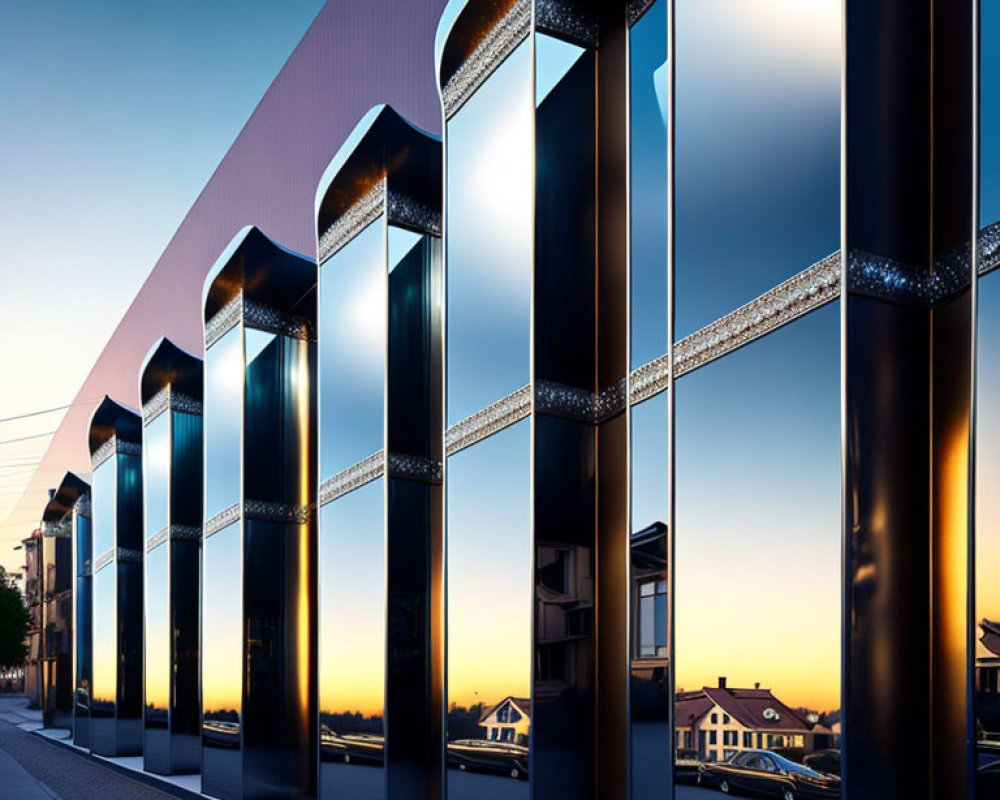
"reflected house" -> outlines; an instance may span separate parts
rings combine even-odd
[[[315,690],[315,523],[312,505],[316,489],[314,464],[315,432],[315,263],[276,244],[255,228],[247,227],[234,238],[207,276],[203,294],[205,353],[203,410],[204,490],[201,602],[202,792],[227,800],[311,797],[315,792],[318,735]]]
[[[758,683],[753,689],[729,688],[725,677],[720,677],[718,686],[703,688],[697,691],[679,691],[676,696],[675,711],[675,732],[678,758],[696,758],[702,761],[723,761],[740,750],[752,748],[791,751],[798,755],[814,750],[812,726],[773,695],[770,689],[761,689]]]
[[[484,712],[478,725],[484,729],[486,740],[509,743],[527,746],[530,727],[530,698],[507,697],[499,703]]]
[[[983,618],[979,624],[981,634],[979,641],[982,647],[975,663],[975,680],[977,716],[977,727],[976,736],[981,745],[989,743],[1000,748],[1000,622]]]
[[[35,528],[30,536],[20,540],[25,553],[24,588],[24,600],[28,613],[27,640],[28,650],[24,668],[24,692],[32,707],[40,707],[42,702],[43,614],[43,593],[42,528]]]
[[[89,489],[89,483],[73,473],[66,473],[58,488],[54,490],[42,516],[43,606],[43,676],[42,697],[43,721],[46,727],[68,728],[72,727],[75,683],[73,665],[73,636],[74,632],[73,587],[75,570],[73,560],[73,519],[76,503]]]
[[[143,496],[141,450],[141,416],[106,396],[90,418],[89,440],[92,468],[92,566],[92,620],[93,650],[91,712],[91,752],[106,756],[137,755],[142,753],[143,707]]]
[[[316,192],[319,281],[319,487],[320,617],[319,693],[323,736],[319,796],[330,799],[358,791],[362,781],[370,797],[385,797],[390,786],[401,796],[435,796],[440,792],[443,676],[442,384],[441,141],[414,126],[389,106],[379,105],[364,115],[328,167]],[[384,772],[352,769],[358,764],[385,766]]]
[[[203,378],[202,361],[163,338],[150,349],[140,372],[139,391],[143,414],[145,580],[144,669],[144,766],[147,771],[168,774],[198,771],[200,766],[199,647],[199,594],[202,499],[202,400]]]

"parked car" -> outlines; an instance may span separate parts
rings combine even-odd
[[[528,778],[528,766],[529,748],[522,745],[481,739],[461,739],[447,743],[447,765],[461,770],[480,771],[506,774],[513,778],[525,780]]]
[[[340,734],[334,731],[328,725],[322,724],[320,731],[321,759],[327,761],[335,760],[347,763],[381,765],[384,761],[384,736],[371,733],[348,733]]]
[[[737,753],[727,761],[715,763],[704,763],[699,767],[698,784],[713,787],[724,793],[735,793],[777,797],[787,800],[809,800],[831,798],[840,798],[840,777],[822,773],[805,765],[794,762],[769,750],[744,750]]]
[[[839,776],[841,773],[841,751],[838,749],[821,749],[813,752],[805,756],[801,762],[807,766],[819,772]]]
[[[240,748],[240,727],[239,722],[214,720],[205,720],[202,727],[203,735],[203,741],[205,745],[226,748]]]

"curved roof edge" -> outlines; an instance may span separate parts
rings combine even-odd
[[[89,451],[91,456],[107,441],[114,435],[122,440],[141,444],[141,417],[138,412],[116,401],[105,395],[92,414],[88,427]]]
[[[65,515],[71,511],[79,497],[89,491],[90,483],[75,473],[67,471],[65,475],[49,501],[46,505],[41,518],[43,522],[53,522],[61,520]]]
[[[179,391],[199,401],[203,393],[203,359],[185,350],[166,337],[161,337],[150,349],[140,366],[139,375],[139,392],[140,402],[144,407],[158,391],[171,384]]]

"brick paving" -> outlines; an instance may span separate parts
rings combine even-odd
[[[19,771],[10,764],[15,762],[48,792],[38,796],[60,800],[177,800],[174,796],[157,790],[121,774],[65,747],[28,732],[0,719],[0,748],[10,759],[0,758],[0,796],[20,799],[17,794],[9,795],[4,791],[7,773],[16,775]],[[24,794],[26,800],[32,795]]]

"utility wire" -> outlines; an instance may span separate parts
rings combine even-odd
[[[53,431],[44,433],[7,440],[0,440],[0,445],[11,444],[54,435],[57,431]]]
[[[10,422],[38,416],[70,408],[79,405],[89,404],[99,398],[87,398],[66,405],[30,412],[23,414],[6,418],[0,418],[0,423]]]

